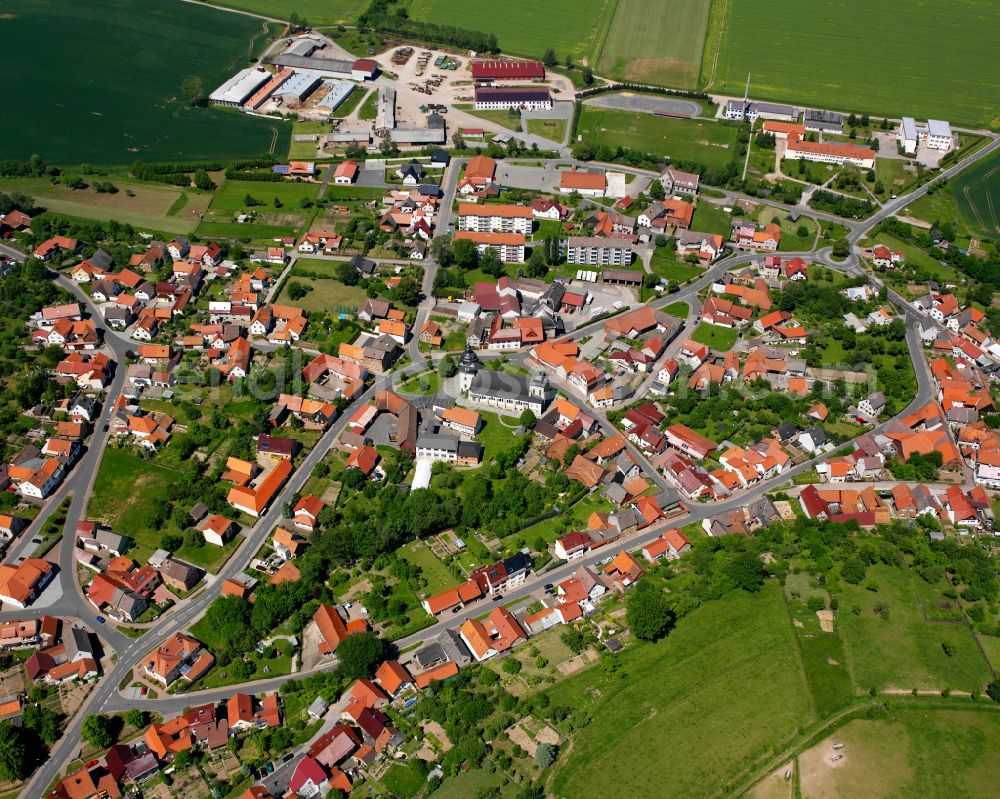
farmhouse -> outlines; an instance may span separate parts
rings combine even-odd
[[[552,110],[552,99],[549,89],[545,87],[495,87],[475,86],[475,110],[504,110],[508,109],[539,110]]]

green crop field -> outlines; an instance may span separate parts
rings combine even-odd
[[[686,796],[697,797],[716,795],[747,761],[793,737],[814,716],[794,636],[777,581],[770,582],[759,594],[734,593],[707,604],[682,619],[669,637],[656,644],[634,644],[620,656],[623,675],[611,675],[597,667],[553,686],[548,692],[553,704],[586,710],[592,721],[576,733],[560,760],[549,793],[562,797]]]
[[[951,182],[951,187],[962,218],[971,231],[979,235],[995,239],[1000,238],[1000,152],[995,152],[979,161],[956,177]]]
[[[547,3],[540,3],[533,0],[507,0],[499,14],[497,4],[491,0],[465,0],[459,4],[452,0],[410,0],[409,15],[412,19],[496,34],[500,48],[505,52],[528,56],[540,57],[549,48],[554,48],[561,59],[570,54],[576,59],[593,58],[596,51],[600,47],[601,21],[606,18],[610,0],[551,0]]]
[[[367,0],[217,0],[215,4],[274,19],[289,20],[293,12],[312,25],[325,25],[354,22],[367,4]]]
[[[655,4],[642,0],[618,0],[617,8],[597,66],[598,73],[618,79],[639,81],[691,89],[697,87],[711,0],[659,0]]]
[[[193,78],[205,96],[248,61],[264,45],[268,29],[258,20],[188,3],[147,0],[95,0],[83,4],[69,0],[9,0],[0,15],[0,32],[6,64],[15,64],[22,79],[10,81],[5,91],[4,113],[0,114],[0,136],[4,158],[26,158],[36,153],[54,164],[124,164],[139,160],[229,159],[287,152],[289,128],[286,122],[245,116],[234,111],[188,107],[181,85]]]
[[[719,0],[703,59],[702,84],[713,91],[743,95],[748,73],[752,73],[751,97],[815,104],[850,111],[895,116],[936,117],[971,126],[1000,126],[1000,50],[995,46],[1000,33],[1000,16],[992,0],[957,0],[951,3],[910,3],[903,8],[889,0],[874,0],[864,3],[819,4],[805,0]],[[934,53],[934,57],[886,58],[887,36],[911,54]],[[766,47],[768,41],[781,46]]]
[[[603,145],[614,147],[621,146],[681,161],[694,161],[713,168],[721,168],[731,160],[736,144],[736,128],[708,120],[692,120],[670,119],[639,112],[628,112],[585,105],[580,115],[577,131],[585,140],[598,146]]]

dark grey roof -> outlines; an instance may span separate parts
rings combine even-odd
[[[464,458],[473,458],[482,459],[483,447],[478,442],[461,440],[458,444],[458,456]]]
[[[450,163],[451,156],[447,150],[441,149],[436,149],[431,153],[430,158],[432,163],[440,163],[446,165]]]
[[[416,445],[418,449],[436,449],[457,452],[459,440],[456,436],[435,434],[425,434],[417,438]]]
[[[377,266],[375,261],[366,258],[360,254],[356,254],[352,258],[350,262],[356,269],[364,274],[372,274]]]

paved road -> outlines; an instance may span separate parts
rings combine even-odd
[[[26,257],[24,253],[17,249],[5,244],[0,244],[0,254],[5,255],[21,264],[25,261]]]
[[[145,653],[198,618],[218,594],[223,580],[241,571],[277,522],[282,504],[302,487],[317,462],[326,454],[350,417],[350,408],[336,421],[304,459],[265,515],[245,533],[245,541],[214,580],[196,597],[135,641],[96,622],[95,614],[83,598],[76,583],[72,549],[76,521],[83,517],[106,437],[101,431],[124,381],[124,354],[131,342],[111,331],[105,331],[105,338],[119,362],[91,447],[64,490],[74,495],[60,550],[60,574],[64,594],[55,607],[0,615],[0,619],[13,616],[36,616],[46,612],[75,617],[96,628],[119,657],[74,717],[68,721],[64,736],[52,749],[49,759],[33,776],[21,794],[27,797],[37,797],[58,775],[63,764],[78,754],[81,724],[87,713],[137,706],[137,702],[126,702],[118,692],[118,685]],[[635,549],[656,537],[668,526],[689,524],[742,507],[814,466],[825,454],[802,463],[740,495],[707,505],[695,505],[687,514],[654,526],[627,540],[627,547]],[[903,311],[907,327],[906,339],[917,382],[916,396],[899,417],[933,399],[933,384],[922,350],[918,323],[926,319],[896,294],[889,296]],[[505,602],[525,599],[546,583],[566,578],[581,565],[593,566],[607,554],[599,552],[539,575],[532,575],[524,585],[504,597]],[[736,255],[714,266],[692,284],[649,305],[660,308],[673,302],[697,300],[696,294],[724,270],[751,260],[756,256]],[[434,626],[396,643],[404,649],[483,613],[492,603],[481,601],[438,621]],[[928,183],[911,194],[893,201],[868,220],[846,223],[851,230],[851,244],[856,243],[874,226],[926,192]],[[445,198],[439,231],[445,231],[460,164],[456,160],[446,178]],[[200,702],[202,697],[221,697],[233,689],[212,692],[194,692],[179,699],[145,700],[157,708],[172,708],[176,702]],[[936,180],[944,179],[1000,147],[1000,140],[996,140],[941,174]],[[417,320],[425,319],[433,302],[430,293],[436,264],[426,261],[425,295]],[[829,263],[854,275],[861,269],[854,254],[844,264]],[[380,380],[355,401],[364,404],[388,381]],[[89,306],[97,324],[103,329],[98,313],[76,285],[68,287]],[[394,378],[398,379],[422,370],[422,359],[417,359]],[[268,690],[278,686],[285,678],[256,682],[253,690]],[[597,329],[599,321],[574,330],[572,337],[582,336]],[[828,261],[829,255],[825,252],[807,254]],[[889,419],[873,429],[881,432],[889,423]]]

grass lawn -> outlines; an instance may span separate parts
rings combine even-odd
[[[781,235],[779,250],[785,252],[800,252],[813,250],[817,230],[816,222],[810,218],[802,216],[795,222],[791,222],[782,210],[762,205],[758,211],[757,218],[761,225],[776,222],[781,228]],[[807,232],[805,236],[799,236],[799,227],[804,227]]]
[[[876,592],[844,583],[840,596],[837,617],[855,689],[861,693],[872,688],[927,689],[982,690],[990,678],[988,666],[971,633],[965,625],[926,623],[917,598],[920,579],[915,573],[904,569],[877,565],[868,568],[866,580],[876,580],[880,589]],[[889,620],[883,620],[875,611],[876,602],[889,607]],[[956,652],[950,657],[943,652],[942,644],[946,642],[954,646]],[[860,609],[859,615],[852,612],[855,607]]]
[[[339,313],[354,313],[362,306],[367,298],[364,289],[357,286],[348,286],[335,279],[320,279],[293,277],[287,282],[275,302],[299,306],[308,311]],[[304,297],[293,301],[289,296],[290,287],[294,282],[310,289]]]
[[[401,391],[408,394],[427,395],[436,394],[440,387],[440,377],[436,371],[432,371],[415,377],[404,383],[400,387]]]
[[[367,90],[359,86],[355,86],[350,93],[333,112],[332,116],[338,118],[346,118],[353,112],[367,95]]]
[[[497,453],[510,448],[514,430],[520,422],[514,417],[501,416],[492,412],[476,409],[480,414],[483,424],[476,437],[483,446],[484,450],[483,457],[483,463],[489,463]]]
[[[31,114],[2,114],[0,132],[5,158],[25,159],[36,153],[51,162],[63,164],[127,164],[137,161],[254,158],[271,152],[283,158],[291,125],[280,119],[250,117],[231,110],[191,106],[187,99],[193,91],[205,97],[236,71],[246,66],[278,26],[263,27],[260,20],[220,11],[198,3],[165,4],[154,0],[96,0],[92,2],[11,0],[4,8],[5,57],[33,78],[10,86],[5,96],[10,108],[32,108]],[[114,79],[127,73],[128,80]]]
[[[662,309],[666,313],[680,319],[686,319],[690,311],[688,304],[684,302],[674,302]]]
[[[274,658],[268,659],[254,650],[246,654],[249,660],[256,667],[251,679],[261,679],[279,677],[290,674],[293,648],[289,642],[281,640],[274,642],[273,646],[277,650],[277,654]],[[224,666],[216,665],[202,678],[192,685],[192,690],[198,690],[235,685],[243,681],[236,677],[232,672],[233,662]],[[199,633],[204,631],[196,632],[197,624],[192,629],[192,635],[207,644]]]
[[[455,579],[438,557],[422,542],[412,542],[397,550],[397,554],[402,558],[419,567],[427,584],[426,591],[430,594],[438,593],[451,587],[455,584]]]
[[[803,798],[845,799],[861,796],[917,796],[929,799],[949,799],[956,796],[988,796],[994,794],[1000,774],[994,754],[1000,744],[1000,716],[987,706],[956,710],[913,706],[894,706],[888,713],[874,718],[853,720],[800,756],[798,776]],[[845,758],[832,769],[829,761],[833,743],[844,743]]]
[[[374,120],[377,115],[378,92],[373,89],[365,99],[358,111],[358,118],[362,120]]]
[[[167,468],[138,457],[125,450],[110,447],[105,450],[94,486],[94,490],[87,511],[87,518],[105,521],[115,532],[132,537],[137,547],[129,554],[141,563],[158,547],[161,531],[150,526],[148,521],[152,507],[169,501],[172,486],[186,478],[185,472]]]
[[[331,126],[327,123],[307,121],[293,121],[292,126],[292,132],[289,153],[289,159],[313,159],[317,157],[317,141],[295,142],[295,135],[307,135],[324,134],[329,132]]]
[[[319,186],[313,183],[281,182],[263,182],[234,180],[225,182],[217,191],[210,206],[212,211],[228,211],[241,212],[249,210],[270,210],[273,206],[273,198],[278,198],[282,205],[282,210],[299,211],[298,204],[301,199],[315,200]],[[262,206],[248,206],[245,201],[248,195],[267,204]]]
[[[614,16],[597,64],[597,70],[616,79],[647,82],[681,88],[697,88],[710,6],[710,0],[659,0],[655,4],[640,0],[618,0]]]
[[[379,781],[395,795],[408,799],[416,795],[422,788],[427,781],[425,775],[412,765],[404,765],[396,764],[391,766],[381,777]]]
[[[236,536],[222,547],[207,543],[200,547],[193,547],[183,546],[174,553],[176,558],[202,568],[214,574],[220,570],[244,540],[242,536]]]
[[[669,795],[703,797],[721,793],[737,771],[753,759],[791,739],[814,716],[793,633],[777,581],[770,581],[759,594],[734,593],[706,604],[682,619],[668,637],[657,644],[634,643],[619,656],[623,674],[611,675],[598,666],[549,688],[551,703],[586,710],[592,721],[579,730],[561,757],[550,792],[557,796],[619,797],[664,795],[664,779],[669,779]],[[662,766],[669,760],[669,777]]]
[[[728,213],[721,207],[701,200],[696,207],[692,221],[692,229],[705,233],[715,233],[723,236],[724,240],[728,240],[731,230],[732,214]]]
[[[664,118],[641,112],[629,112],[584,105],[581,112],[577,132],[593,145],[621,146],[677,160],[698,162],[708,167],[721,168],[732,159],[736,142],[736,128],[709,120],[687,120]]]
[[[756,98],[788,101],[898,117],[920,107],[921,114],[975,127],[997,124],[1000,107],[1000,53],[995,46],[999,26],[994,5],[986,0],[960,0],[949,5],[946,24],[942,24],[941,8],[933,3],[910,7],[901,19],[898,5],[886,0],[877,0],[855,7],[846,15],[804,0],[760,0],[754,3],[732,2],[721,4],[718,13],[713,13],[711,31],[702,62],[702,84],[717,92],[729,92],[742,97],[748,73],[752,72],[751,95]],[[912,52],[935,51],[941,60],[934,62],[915,59],[885,71],[880,49],[888,30]],[[797,46],[760,58],[759,30],[764,29],[777,41],[795,42]],[[802,74],[822,76],[821,80],[802,81]]]
[[[435,792],[428,799],[467,799],[485,794],[488,789],[500,786],[502,799],[512,799],[518,794],[518,788],[515,784],[508,782],[500,775],[489,772],[484,769],[473,769],[463,772],[459,772],[456,776],[447,778]]]
[[[47,178],[21,178],[0,180],[0,193],[21,192],[33,197],[42,208],[61,214],[104,221],[113,219],[139,227],[170,233],[190,233],[199,222],[198,214],[206,210],[212,197],[210,193],[158,183],[141,183],[113,176],[96,178],[85,176],[84,179],[89,185],[96,181],[110,181],[120,190],[116,193],[99,193],[91,187],[79,190],[72,190],[61,184],[54,184]]]
[[[893,194],[904,193],[904,189],[916,182],[917,178],[916,166],[911,166],[912,162],[900,159],[878,158],[876,162],[876,173],[877,179],[883,181],[886,191],[881,197],[886,200]]]
[[[455,108],[471,115],[485,120],[513,131],[520,125],[520,115],[511,116],[507,110],[475,110],[472,104],[456,104]]]
[[[698,325],[691,337],[695,341],[706,345],[718,352],[724,353],[732,349],[739,335],[736,330],[703,323]]]
[[[549,48],[554,48],[561,60],[570,55],[577,59],[588,57],[593,61],[601,45],[602,25],[594,23],[606,16],[611,5],[608,0],[556,0],[543,4],[528,0],[513,0],[505,6],[502,14],[497,14],[497,6],[490,0],[466,0],[460,4],[450,0],[410,0],[409,15],[411,19],[479,31],[495,33],[501,50],[506,53],[539,57]]]
[[[567,125],[566,119],[554,119],[550,120],[538,119],[528,119],[526,122],[526,133],[544,137],[560,144],[565,137]]]
[[[703,268],[684,262],[676,261],[676,253],[672,247],[656,247],[652,253],[650,265],[652,271],[659,277],[671,281],[682,283],[703,272]]]
[[[218,5],[246,11],[264,16],[288,21],[294,12],[311,25],[347,23],[353,23],[366,6],[365,0],[222,0]]]

